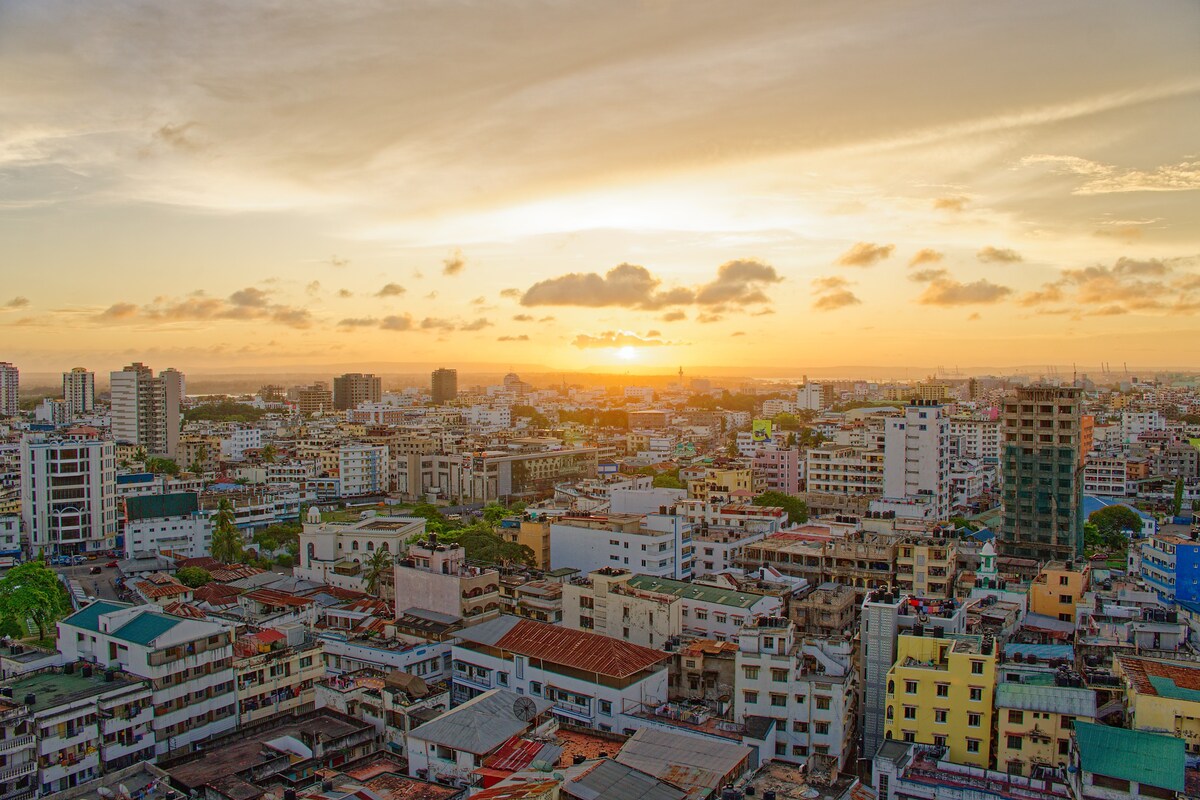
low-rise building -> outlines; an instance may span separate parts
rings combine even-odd
[[[325,676],[323,639],[307,634],[302,626],[293,624],[276,629],[270,628],[242,636],[234,643],[234,668],[237,682],[238,724],[242,726],[256,724],[275,715],[307,712],[316,708],[314,684]]]
[[[1010,775],[1032,776],[1040,770],[1066,766],[1069,760],[1071,732],[1077,722],[1095,722],[1097,709],[1096,692],[1089,688],[1000,681],[996,688],[996,767]]]
[[[397,562],[394,569],[395,607],[398,611],[410,608],[424,609],[465,621],[476,621],[493,617],[500,613],[500,576],[497,570],[466,565],[466,550],[459,544],[438,542],[437,534],[430,534],[408,546],[407,554]]]
[[[210,552],[213,524],[210,517],[199,512],[198,494],[190,492],[130,497],[125,500],[124,550],[127,558],[149,554],[163,553],[182,558],[202,557]]]

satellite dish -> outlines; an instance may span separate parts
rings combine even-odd
[[[513,704],[513,713],[519,720],[528,722],[535,718],[538,712],[536,703],[531,698],[524,696],[520,696]]]

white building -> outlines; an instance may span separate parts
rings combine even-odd
[[[457,704],[497,687],[552,702],[551,713],[568,724],[621,733],[631,733],[643,724],[638,715],[668,700],[667,664],[670,654],[589,632],[508,616],[501,616],[457,632],[459,640],[453,647],[452,699]]]
[[[67,406],[69,415],[72,419],[93,413],[94,409],[95,387],[95,374],[82,367],[77,367],[62,374],[63,394],[63,400]]]
[[[999,420],[952,418],[950,422],[950,432],[953,454],[961,458],[981,459],[985,464],[999,464],[1001,437]]]
[[[1122,456],[1106,456],[1094,452],[1085,459],[1083,475],[1083,493],[1109,497],[1123,497],[1129,495],[1131,486],[1128,477],[1127,459]]]
[[[38,422],[61,426],[67,424],[71,418],[69,407],[65,401],[52,398],[44,398],[34,411],[34,418]]]
[[[246,450],[253,449],[259,449],[263,446],[261,429],[250,427],[235,428],[228,436],[221,438],[221,457],[230,460],[239,461],[244,459]]]
[[[389,472],[388,445],[344,444],[338,448],[338,474],[340,481],[341,497],[354,497],[387,493],[389,487],[388,476]]]
[[[128,498],[125,502],[124,546],[126,558],[141,554],[169,553],[182,558],[202,557],[210,553],[213,526],[212,518],[199,512],[198,496],[194,493],[186,492]]]
[[[364,584],[361,575],[361,562],[368,559],[378,550],[384,550],[396,555],[402,555],[407,549],[407,539],[424,535],[426,521],[422,518],[368,516],[362,520],[351,524],[322,522],[318,508],[311,505],[299,539],[300,548],[299,561],[293,572],[294,577],[363,592]]]
[[[113,443],[83,436],[57,436],[28,435],[21,442],[21,477],[22,517],[34,552],[44,550],[47,555],[65,555],[106,550],[113,546],[117,530],[116,473]]]
[[[177,451],[182,420],[180,411],[184,390],[183,374],[173,370],[164,370],[156,378],[150,368],[139,362],[126,367],[120,371],[110,373],[112,433],[117,442],[144,448],[149,454],[174,458]]]
[[[17,416],[19,412],[19,369],[9,362],[0,362],[0,417]]]
[[[485,431],[495,431],[506,430],[512,427],[511,405],[473,405],[462,409],[463,417],[468,424],[479,427]]]
[[[21,557],[24,553],[21,519],[19,515],[0,515],[0,557]]]
[[[569,567],[589,572],[608,566],[621,568],[662,577],[685,578],[692,576],[694,551],[692,540],[693,526],[680,516],[668,514],[606,514],[608,515],[565,516],[555,519],[550,526],[551,568]]]
[[[924,401],[914,401],[905,407],[903,417],[886,419],[885,428],[883,502],[901,518],[910,517],[937,521],[949,519],[953,501],[951,484],[950,435],[951,424],[940,404]]]
[[[58,623],[57,647],[67,661],[87,661],[103,667],[110,667],[150,681],[152,689],[154,746],[157,756],[190,750],[192,745],[210,736],[232,729],[237,722],[232,630],[216,623],[165,615],[152,606],[139,606],[107,601],[96,601]]]
[[[808,451],[806,462],[807,490],[811,492],[847,495],[882,494],[884,482],[884,452],[838,445],[826,442]]]
[[[628,399],[632,399],[644,403],[648,403],[654,401],[654,388],[646,386],[629,386],[624,388],[623,392],[623,396]]]
[[[1166,421],[1161,412],[1156,411],[1126,411],[1122,412],[1120,423],[1121,439],[1123,443],[1127,445],[1137,441],[1140,434],[1165,430],[1166,426]]]
[[[735,673],[735,719],[740,721],[749,716],[773,718],[776,722],[774,754],[763,754],[762,758],[802,764],[819,755],[836,762],[837,772],[845,769],[853,744],[857,684],[852,664],[852,643],[848,640],[817,640],[802,642],[797,639],[795,625],[784,617],[765,617],[746,624],[738,637]]]

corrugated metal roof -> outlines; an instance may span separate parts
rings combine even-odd
[[[512,737],[530,728],[530,722],[518,718],[514,710],[514,703],[523,696],[510,691],[496,689],[482,694],[411,731],[410,737],[479,755],[489,754]],[[545,713],[552,705],[542,698],[531,696],[527,698],[536,704],[538,714]]]
[[[1074,661],[1074,649],[1072,645],[1060,644],[1036,644],[1012,642],[1005,644],[1003,652],[1007,658],[1018,654],[1023,657],[1031,655],[1043,660],[1066,659]]]
[[[722,741],[646,727],[642,727],[627,741],[616,757],[617,761],[684,788],[701,787],[717,789],[725,776],[737,770],[738,766],[750,758],[752,751],[749,747],[730,741]]]
[[[668,654],[599,634],[504,615],[465,629],[456,634],[463,640],[496,647],[534,659],[616,678],[627,677],[671,658]]]
[[[635,575],[627,582],[630,586],[643,590],[671,594],[682,599],[728,606],[733,608],[746,609],[763,600],[765,596],[741,592],[735,590],[697,584],[676,580],[645,575]]]
[[[1184,790],[1185,762],[1185,745],[1182,738],[1077,721],[1075,731],[1083,771],[1131,781],[1180,792]]]
[[[131,521],[154,518],[184,516],[195,513],[198,509],[198,496],[191,492],[158,495],[136,496],[125,499],[126,518]]]
[[[99,632],[98,620],[101,615],[131,607],[131,604],[107,601],[96,601],[63,620],[67,624]]]
[[[683,800],[688,796],[685,792],[660,781],[652,776],[607,758],[577,777],[564,783],[564,787],[572,796],[587,800]]]
[[[1056,713],[1079,717],[1095,718],[1097,708],[1095,690],[1075,687],[1063,687],[1044,685],[1032,685],[1016,683],[1000,683],[996,688],[996,707]]]
[[[180,619],[175,619],[159,614],[146,612],[138,615],[110,635],[148,647],[154,640],[180,623]]]

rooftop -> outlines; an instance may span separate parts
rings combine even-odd
[[[27,697],[35,695],[36,701],[27,704],[33,713],[137,684],[137,681],[121,676],[106,682],[104,670],[95,669],[89,677],[84,676],[82,669],[74,668],[72,674],[67,674],[58,669],[34,673],[1,685],[12,690],[13,696],[10,702],[24,705]]]
[[[682,599],[729,606],[734,608],[745,609],[764,599],[764,595],[758,595],[705,585],[676,580],[645,575],[635,575],[629,579],[628,584],[632,587],[643,590],[671,594]]]
[[[515,705],[522,696],[506,690],[496,689],[484,693],[448,711],[437,718],[410,731],[410,737],[479,755],[490,753],[511,738],[529,729],[532,721],[517,718]],[[537,714],[545,713],[552,705],[542,698],[528,697],[537,707]]]
[[[1095,718],[1097,711],[1096,695],[1094,690],[1082,688],[1002,682],[996,686],[996,707],[1001,708],[1008,708],[1043,712],[1047,711],[1077,717]]]
[[[1193,702],[1200,702],[1200,665],[1127,657],[1119,657],[1118,662],[1121,668],[1128,677],[1131,688],[1137,693],[1146,694]]]
[[[1185,742],[1176,737],[1082,722],[1076,722],[1075,733],[1082,769],[1089,772],[1180,792],[1184,790]]]

